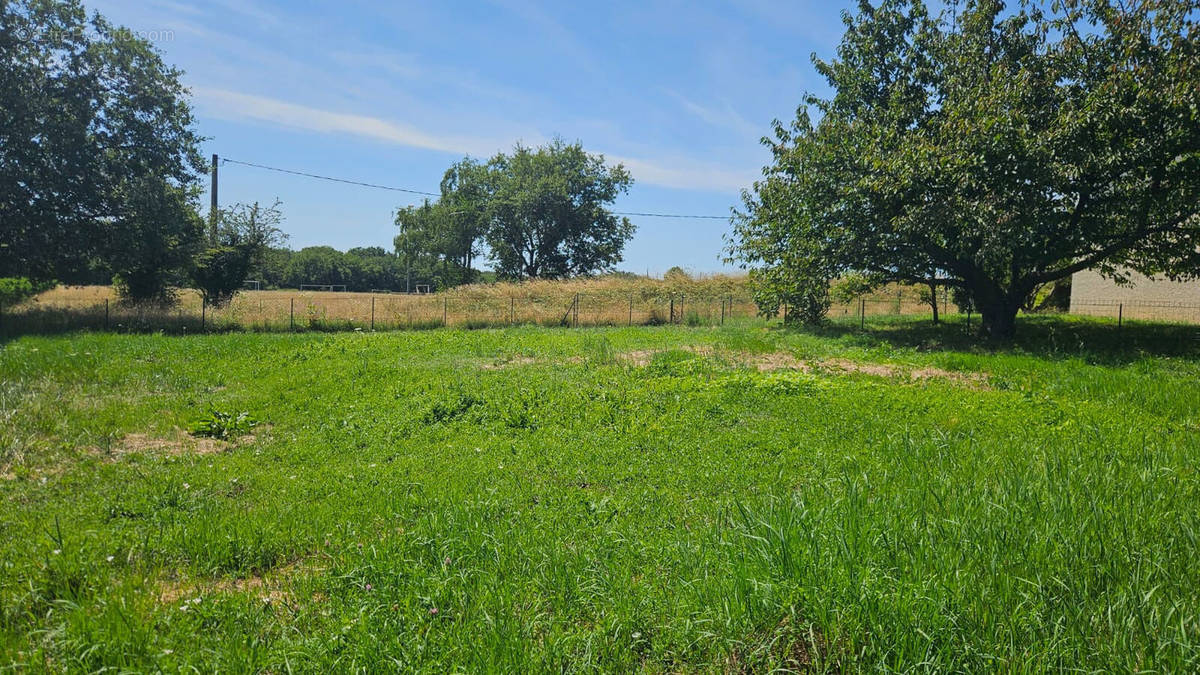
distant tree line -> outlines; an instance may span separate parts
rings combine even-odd
[[[267,288],[298,288],[304,284],[345,285],[350,291],[369,291],[375,289],[398,291],[406,291],[406,278],[413,289],[418,284],[439,285],[439,280],[421,275],[407,276],[405,266],[401,257],[380,247],[356,247],[344,252],[328,246],[311,246],[296,251],[285,248],[272,248],[266,251],[262,264],[250,271],[250,277],[261,282]]]

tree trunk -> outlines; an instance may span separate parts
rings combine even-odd
[[[939,324],[938,290],[937,284],[932,283],[928,284],[930,292],[930,302],[933,314],[933,324],[935,325]]]
[[[1015,320],[1019,308],[1016,303],[999,301],[980,306],[980,312],[982,317],[980,335],[987,338],[1006,340],[1015,337]]]

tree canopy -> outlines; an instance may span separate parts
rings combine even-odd
[[[1121,2],[1063,0],[1048,7],[1026,1],[1011,9],[997,0],[954,2],[934,17],[920,0],[886,0],[874,6],[864,0],[845,20],[846,30],[834,61],[813,60],[834,91],[832,98],[807,97],[790,127],[776,121],[773,139],[765,139],[775,159],[744,198],[745,208],[736,218],[730,257],[752,267],[770,295],[790,297],[848,273],[862,273],[874,283],[897,281],[950,286],[971,300],[982,313],[985,335],[1011,336],[1017,311],[1040,286],[1090,267],[1119,279],[1130,270],[1178,279],[1200,277],[1200,65],[1196,0]]]
[[[89,17],[78,0],[47,2],[15,0],[0,5],[0,276],[72,280],[99,266],[113,272],[125,292],[136,298],[165,298],[201,236],[201,224],[195,213],[196,181],[204,167],[179,71],[165,65],[156,50],[147,42],[95,15]]]
[[[452,166],[444,176],[439,200],[398,210],[396,221],[401,230],[395,241],[396,251],[410,267],[441,276],[448,284],[473,281],[472,260],[483,252],[480,244],[485,244],[498,277],[508,279],[556,278],[609,272],[622,258],[622,251],[635,230],[631,222],[608,211],[609,205],[632,185],[632,179],[622,165],[607,166],[603,156],[586,153],[580,144],[557,140],[535,150],[518,144],[511,154],[500,153],[484,164],[468,158]]]

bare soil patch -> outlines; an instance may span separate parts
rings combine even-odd
[[[891,364],[857,362],[844,359],[835,359],[821,362],[820,367],[834,372],[857,373],[885,377],[899,377],[917,381],[944,379],[965,386],[982,389],[989,388],[987,375],[983,373],[966,373],[947,370],[931,366],[909,369],[902,366]]]
[[[257,597],[265,603],[276,604],[289,604],[293,597],[289,588],[292,580],[301,576],[311,576],[324,570],[315,557],[309,556],[276,568],[266,573],[234,578],[164,579],[159,582],[157,596],[160,603],[166,605],[181,603],[185,605],[202,602],[203,598],[216,595],[226,595],[247,594]]]
[[[518,367],[532,365],[538,363],[538,359],[526,356],[517,356],[513,357],[500,359],[481,365],[480,368],[484,370],[499,370],[512,367]]]
[[[862,362],[845,359],[831,359],[808,361],[786,352],[753,353],[747,352],[719,352],[706,345],[693,345],[678,348],[703,356],[719,356],[742,366],[752,368],[760,372],[773,372],[783,370],[791,370],[808,373],[816,371],[826,374],[862,374],[890,378],[895,377],[917,381],[941,379],[972,388],[989,389],[987,373],[966,373],[947,370],[931,366],[912,368],[894,364]],[[631,366],[644,367],[650,364],[658,350],[636,350],[619,354],[618,360]]]
[[[721,358],[733,364],[763,372],[771,372],[789,370],[807,373],[817,372],[830,375],[847,374],[862,374],[880,377],[907,379],[913,381],[944,380],[975,389],[989,389],[987,373],[966,373],[947,370],[931,366],[912,368],[896,364],[862,362],[839,358],[805,361],[788,352],[775,352],[759,353],[736,351],[723,351],[708,345],[683,345],[670,349],[689,352],[700,356]],[[623,352],[616,355],[617,363],[639,368],[649,366],[656,355],[669,350],[655,349],[642,349]],[[549,362],[549,360],[525,356],[519,356],[484,364],[479,367],[485,370],[497,370]],[[586,360],[579,356],[566,359],[563,363],[580,364]]]
[[[120,455],[149,452],[172,455],[195,454],[201,455],[218,453],[228,448],[230,444],[224,441],[210,438],[194,438],[182,433],[174,434],[169,438],[156,437],[149,434],[139,433],[132,433],[124,436],[114,447],[114,454]]]
[[[256,433],[246,434],[229,441],[212,438],[193,436],[177,427],[166,437],[144,433],[132,433],[124,435],[121,439],[112,445],[111,454],[117,457],[138,453],[155,453],[173,456],[192,455],[209,455],[252,444],[256,442],[260,434],[269,431],[270,425],[259,425],[256,429]],[[99,453],[98,448],[92,451]]]

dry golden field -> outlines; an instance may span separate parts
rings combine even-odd
[[[715,324],[729,318],[751,318],[757,315],[746,277],[733,275],[679,276],[666,279],[613,277],[516,283],[473,284],[430,295],[282,290],[242,291],[227,307],[204,306],[197,291],[181,288],[177,305],[169,308],[125,306],[109,286],[60,286],[16,307],[5,310],[9,320],[47,328],[92,327],[187,330],[237,328],[264,330],[307,329],[474,327],[520,324],[559,325],[624,325],[668,323]],[[890,286],[851,303],[835,304],[830,310],[830,318],[849,318],[865,311],[866,315],[928,314],[930,310],[913,288]]]
[[[197,291],[182,288],[177,305],[169,308],[123,306],[110,286],[60,286],[12,309],[11,314],[52,322],[88,318],[87,324],[103,323],[112,327],[159,322],[202,322],[205,327],[286,328],[370,327],[385,328],[500,325],[521,323],[599,325],[666,323],[673,315],[676,321],[719,322],[723,315],[754,316],[756,309],[750,299],[745,277],[715,276],[696,279],[653,280],[612,278],[470,285],[431,295],[283,290],[241,291],[227,307],[204,306]]]

